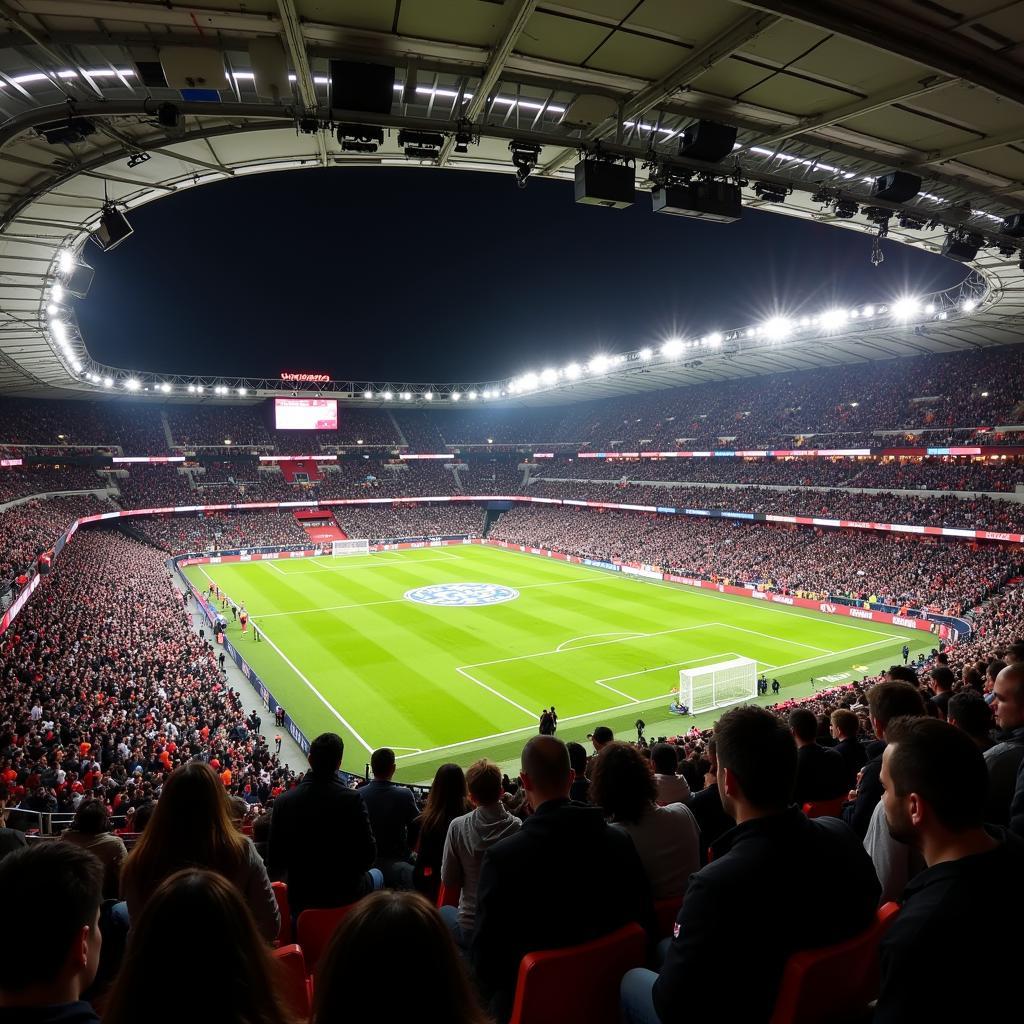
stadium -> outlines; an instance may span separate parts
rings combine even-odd
[[[946,1020],[1013,1007],[1012,982],[925,984],[952,949],[975,949],[1024,903],[1024,174],[1023,5],[1013,2],[875,3],[618,0],[278,0],[181,6],[144,0],[11,0],[0,5],[0,877],[13,948],[0,957],[0,1020],[109,1022],[184,1014],[231,1023],[403,1019],[427,1006],[456,1024],[666,1024],[696,1014],[781,1022]],[[171,952],[178,997],[158,1006]]]

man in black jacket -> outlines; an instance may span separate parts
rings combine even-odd
[[[647,878],[630,836],[607,825],[600,809],[569,802],[569,791],[574,777],[565,743],[552,736],[536,736],[526,743],[522,755],[521,780],[534,813],[527,818],[521,830],[489,848],[483,860],[477,895],[478,910],[471,954],[477,980],[497,1019],[506,1020],[511,1008],[520,961],[528,952],[580,944],[607,934],[630,922],[653,923],[653,909]]]
[[[290,908],[295,918],[304,909],[343,906],[380,887],[383,881],[380,871],[370,870],[376,854],[376,845],[365,805],[358,792],[349,789],[338,776],[344,750],[343,741],[337,734],[325,733],[313,740],[308,755],[310,770],[296,787],[277,798],[272,809],[269,844],[269,866],[271,877],[287,881]]]
[[[789,714],[789,725],[797,747],[797,773],[793,799],[799,805],[809,802],[834,800],[845,795],[849,789],[846,778],[846,768],[841,755],[834,750],[819,745],[816,741],[818,727],[817,716],[807,708],[796,708]]]
[[[851,791],[848,803],[843,806],[843,818],[861,839],[865,837],[876,806],[881,798],[882,790],[880,779],[882,756],[885,746],[885,731],[889,721],[902,716],[920,716],[926,714],[923,698],[916,686],[898,679],[890,679],[872,687],[868,692],[868,701],[871,723],[878,741],[867,748],[868,758],[855,791]]]
[[[832,712],[830,717],[831,725],[830,731],[836,743],[832,749],[842,756],[846,770],[846,790],[853,789],[856,785],[856,777],[867,761],[865,746],[859,741],[860,721],[856,713],[848,708],[841,708]]]
[[[634,1024],[674,1024],[681,1021],[711,1021],[725,1018],[738,1021],[766,1021],[770,1018],[787,958],[796,951],[838,943],[867,928],[874,916],[880,888],[870,861],[850,828],[835,818],[808,819],[791,801],[797,766],[796,746],[787,728],[768,711],[750,705],[727,712],[715,726],[722,802],[738,824],[714,845],[712,862],[692,875],[660,975],[640,968],[628,972],[622,982],[623,1019]],[[817,912],[793,894],[823,893],[825,912]]]
[[[706,863],[707,850],[726,832],[736,826],[734,821],[723,808],[718,786],[718,769],[716,741],[713,735],[707,742],[706,753],[709,763],[709,770],[705,777],[705,788],[693,794],[687,804],[696,818],[700,832],[700,846],[699,851],[701,864]]]
[[[935,975],[937,950],[960,949],[966,937],[981,941],[1008,934],[1009,948],[1018,948],[1012,923],[1024,917],[1024,841],[1000,829],[983,826],[989,776],[981,752],[964,732],[932,718],[894,720],[883,759],[884,809],[887,824],[894,837],[919,849],[928,867],[906,885],[904,905],[881,946],[881,991],[874,1020],[878,1024],[911,1021],[964,1021],[977,1018],[982,1004],[986,1020],[1008,1020],[1020,1014],[1019,991],[1011,979],[1015,961],[1011,955],[1005,976],[997,971],[980,992],[977,986],[941,982]]]
[[[408,839],[409,827],[420,813],[411,789],[392,782],[396,769],[396,756],[391,748],[380,748],[372,752],[370,765],[373,779],[358,790],[368,810],[373,831],[377,844],[377,857],[374,866],[380,870],[388,887],[406,890],[413,888],[413,858]]]

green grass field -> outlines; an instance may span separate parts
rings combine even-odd
[[[398,778],[410,782],[428,781],[439,763],[453,759],[464,765],[485,753],[512,769],[525,738],[534,733],[541,706],[557,706],[561,738],[583,738],[598,723],[635,737],[634,721],[642,716],[649,736],[674,734],[718,717],[678,718],[667,711],[681,669],[747,656],[784,685],[783,697],[811,692],[811,679],[844,682],[898,660],[904,641],[916,652],[934,644],[930,634],[761,603],[496,548],[468,545],[389,552],[337,559],[328,557],[187,567],[186,574],[202,590],[214,580],[235,603],[244,602],[267,642],[256,643],[233,623],[228,634],[309,737],[326,730],[339,731],[346,743],[345,768],[361,772],[375,746],[392,746],[401,759]],[[515,588],[517,598],[480,607],[434,607],[404,597],[413,588],[450,583],[483,583]]]

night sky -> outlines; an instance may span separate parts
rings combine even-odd
[[[533,180],[521,191],[509,175],[434,170],[337,168],[262,174],[187,190],[129,214],[135,234],[109,255],[88,244],[84,255],[97,270],[91,293],[76,308],[89,351],[102,362],[137,370],[274,377],[283,369],[325,371],[338,378],[426,382],[494,379],[651,344],[677,333],[683,338],[753,323],[770,316],[810,314],[830,305],[875,301],[951,286],[965,277],[963,266],[889,242],[884,243],[885,262],[876,269],[869,261],[871,240],[867,235],[750,210],[734,225],[708,224],[651,213],[647,194],[624,212],[576,205],[571,183]]]

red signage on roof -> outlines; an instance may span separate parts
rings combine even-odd
[[[285,382],[308,383],[326,383],[330,382],[331,378],[330,374],[313,372],[300,372],[282,371],[280,374],[280,379]]]

